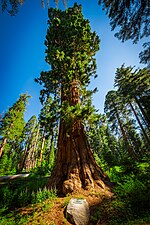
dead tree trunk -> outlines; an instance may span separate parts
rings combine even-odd
[[[107,186],[106,184],[109,180],[102,170],[98,165],[95,160],[87,139],[82,121],[78,120],[74,121],[71,126],[68,133],[66,126],[66,122],[62,119],[60,123],[59,131],[58,144],[58,149],[56,159],[56,163],[48,184],[49,187],[57,187],[58,192],[66,194],[76,191],[80,191],[80,189],[89,189],[94,188],[98,186],[104,190]],[[77,82],[73,80],[71,87],[71,94],[70,103],[73,105],[79,103],[79,95]]]

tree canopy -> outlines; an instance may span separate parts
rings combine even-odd
[[[147,42],[143,44],[144,49],[141,53],[140,51],[139,57],[140,59],[140,63],[147,64],[147,67],[150,68],[150,42]]]
[[[150,15],[149,13],[150,9],[149,0],[131,0],[133,1],[127,0],[110,0],[112,1],[106,0],[99,0],[99,5],[100,3],[105,11],[106,9],[106,13],[110,19],[110,24],[113,31],[117,27],[118,31],[115,35],[118,39],[123,41],[123,42],[130,39],[135,43],[140,39],[144,37],[148,37],[150,34],[150,26],[149,28],[150,20]]]
[[[75,4],[73,8],[70,8],[64,11],[57,9],[50,8],[49,11],[48,31],[47,32],[45,44],[47,48],[46,51],[46,62],[51,65],[51,70],[47,72],[41,72],[40,78],[35,79],[38,83],[43,84],[43,89],[41,92],[41,96],[40,98],[42,102],[50,95],[54,97],[55,103],[61,104],[61,115],[66,121],[70,120],[69,117],[86,117],[87,113],[93,110],[90,106],[91,102],[89,98],[93,92],[91,91],[86,91],[86,87],[90,82],[90,77],[92,76],[96,77],[96,60],[94,56],[97,50],[99,50],[99,38],[96,34],[96,32],[92,32],[88,20],[84,19],[81,10],[81,6]],[[79,90],[80,100],[81,100],[80,104],[74,105],[70,105],[68,98],[70,94],[70,89],[71,83],[75,80],[78,84],[76,85],[80,86]],[[60,113],[59,108],[56,112]]]
[[[18,9],[20,5],[24,5],[22,4],[26,1],[24,0],[0,0],[0,7],[2,12],[7,11],[11,16],[15,16],[18,12]],[[40,0],[41,2],[42,7],[46,6],[45,5],[45,3],[48,7],[49,5],[49,0]],[[58,1],[57,0],[55,1],[56,3],[56,5]]]

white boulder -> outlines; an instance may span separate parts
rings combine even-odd
[[[71,199],[67,207],[66,212],[66,217],[70,219],[70,222],[76,225],[88,225],[89,221],[89,214],[90,216],[89,210],[89,206],[87,201],[85,200],[87,199]]]

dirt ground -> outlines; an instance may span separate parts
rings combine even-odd
[[[28,225],[69,225],[73,224],[69,222],[65,217],[65,209],[71,198],[73,198],[86,199],[89,204],[90,212],[90,221],[88,225],[109,225],[108,220],[109,220],[107,212],[106,215],[101,220],[97,220],[92,216],[97,214],[94,213],[101,207],[102,207],[104,201],[110,202],[113,197],[113,195],[110,191],[106,190],[102,192],[102,191],[97,190],[85,191],[85,189],[82,193],[78,194],[69,195],[65,197],[59,197],[55,199],[51,200],[47,200],[40,204],[32,205],[31,207],[25,208],[25,207],[19,210],[23,217],[25,216],[29,216],[29,220],[27,224]],[[144,225],[150,225],[150,224],[141,224]],[[118,225],[120,224],[115,224]]]
[[[66,220],[65,216],[65,209],[71,198],[73,198],[86,199],[89,204],[90,211],[90,215],[93,215],[95,208],[97,208],[102,202],[105,198],[111,199],[112,195],[112,193],[106,190],[103,192],[99,192],[99,190],[95,191],[86,191],[84,190],[83,192],[79,194],[80,193],[73,194],[66,197],[59,197],[53,200],[46,200],[44,203],[33,206],[26,208],[26,207],[19,209],[19,213],[20,212],[22,216],[30,216],[29,223],[28,221],[27,225],[70,225],[72,224]],[[100,223],[102,224],[96,223],[97,224],[96,225],[106,225],[105,221]],[[88,225],[95,225],[94,223],[90,221]]]

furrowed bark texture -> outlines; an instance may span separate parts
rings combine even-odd
[[[69,135],[66,134],[65,124],[62,122],[60,126],[60,130],[58,148],[56,164],[51,177],[49,181],[49,186],[55,187],[59,190],[57,191],[65,194],[70,193],[74,191],[77,191],[82,188],[87,189],[93,188],[97,185],[104,189],[105,187],[105,182],[108,181],[108,177],[104,173],[98,165],[95,160],[92,152],[87,141],[87,138],[84,132],[84,128],[81,122],[76,122],[72,127]]]
[[[60,124],[59,133],[58,144],[58,148],[56,160],[56,164],[53,171],[48,184],[49,187],[56,187],[59,193],[63,193],[65,194],[70,193],[76,191],[80,191],[80,189],[90,189],[98,186],[104,190],[107,185],[105,184],[109,179],[104,173],[98,165],[95,160],[87,139],[82,122],[78,120],[74,122],[70,128],[68,133],[66,129],[66,125],[65,121],[61,120]],[[79,102],[79,95],[77,85],[72,85],[70,102],[73,106]]]

